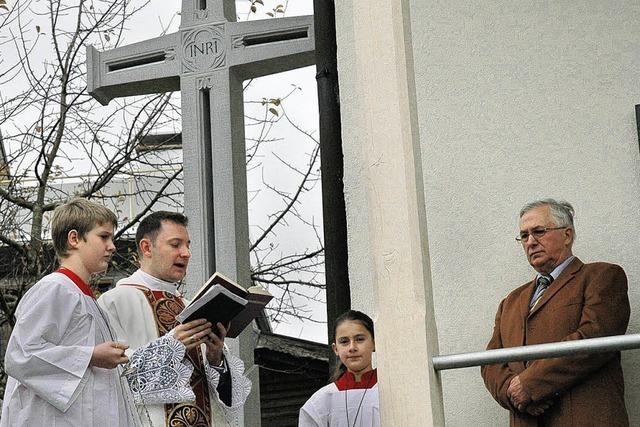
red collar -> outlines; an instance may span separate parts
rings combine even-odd
[[[348,371],[345,372],[335,383],[338,389],[338,390],[342,391],[352,389],[367,389],[373,387],[377,382],[377,370],[375,369],[370,371],[363,374],[359,382],[356,382],[354,374]]]
[[[95,299],[92,291],[88,284],[82,280],[79,276],[69,269],[65,267],[60,267],[55,271],[62,274],[66,276],[80,289],[82,293],[90,297]]]

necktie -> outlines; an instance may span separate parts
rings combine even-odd
[[[542,296],[546,290],[551,284],[553,280],[553,276],[547,275],[549,276],[542,276],[538,277],[537,282],[537,286],[531,299],[529,306],[530,310],[533,309]]]

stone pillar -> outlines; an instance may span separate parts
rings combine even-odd
[[[350,259],[358,258],[370,262],[371,278],[351,277],[353,301],[356,308],[358,298],[374,300],[376,349],[379,373],[381,424],[387,426],[444,426],[444,415],[440,380],[430,363],[431,357],[438,354],[437,335],[434,316],[419,138],[411,41],[409,0],[373,0],[367,3],[355,2],[336,2],[338,59],[343,125],[343,139],[345,158],[345,189],[349,230]]]

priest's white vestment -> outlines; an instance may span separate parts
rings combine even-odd
[[[120,377],[118,369],[106,369],[88,366],[95,346],[112,339],[109,328],[94,299],[84,294],[68,276],[55,271],[38,281],[22,298],[16,311],[16,323],[6,349],[5,366],[8,378],[5,390],[0,426],[103,426],[107,427],[136,425],[137,416],[131,395],[125,381]]]
[[[313,394],[300,410],[299,419],[299,427],[380,427],[379,402],[377,379],[377,374],[374,370],[364,374],[359,382],[355,381],[354,375],[347,371],[336,381],[325,386]]]
[[[98,300],[98,304],[106,312],[117,339],[129,345],[128,353],[133,351],[159,338],[159,327],[156,319],[161,318],[167,325],[175,322],[175,307],[155,307],[156,314],[144,292],[134,285],[139,285],[151,291],[161,291],[180,298],[176,283],[167,282],[154,277],[141,270],[137,270],[133,275],[118,282],[115,288],[103,294]],[[232,398],[230,407],[220,400],[216,389],[220,376],[220,372],[206,364],[205,369],[209,390],[212,424],[223,426],[234,424],[251,389],[251,382],[244,374],[244,362],[225,350],[225,360],[230,373]],[[163,427],[168,424],[164,404],[147,404],[139,405],[140,417],[144,425],[149,425],[149,419],[154,427]],[[206,351],[203,343],[202,352]]]

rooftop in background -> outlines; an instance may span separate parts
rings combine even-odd
[[[138,153],[142,153],[169,150],[182,149],[182,133],[164,133],[162,134],[149,134],[142,138],[136,148]]]
[[[262,426],[297,427],[299,409],[316,390],[327,384],[329,373],[329,345],[261,331],[254,352],[255,363],[259,366],[260,378],[261,422]]]

